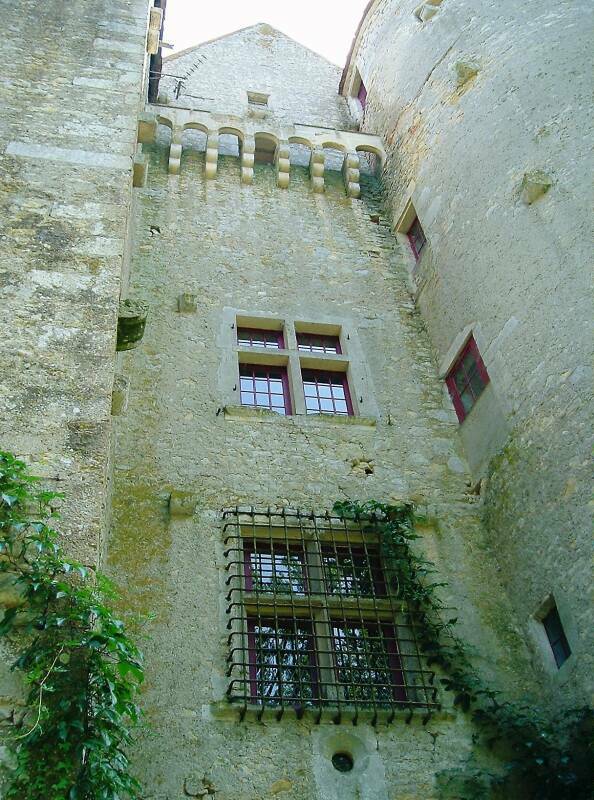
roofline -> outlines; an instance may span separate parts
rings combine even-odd
[[[163,59],[164,63],[180,56],[185,55],[193,51],[202,47],[239,33],[265,25],[306,50],[312,53],[336,69],[340,69],[340,65],[331,61],[323,55],[300,42],[269,23],[263,22],[259,22],[252,25],[237,29],[205,41],[199,43],[183,50],[170,54]]]
[[[361,19],[357,28],[350,47],[339,85],[338,93],[342,95],[348,72],[354,52],[364,25],[371,11],[373,6],[380,2],[380,0],[369,0],[369,1],[363,12]]]

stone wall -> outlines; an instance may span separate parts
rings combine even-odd
[[[375,800],[436,797],[436,773],[465,761],[471,749],[471,732],[464,716],[453,713],[445,696],[445,709],[424,726],[420,714],[408,726],[401,718],[390,726],[315,724],[288,714],[278,723],[271,714],[242,722],[225,701],[227,644],[225,568],[221,508],[238,504],[284,506],[325,511],[339,498],[415,499],[435,521],[424,530],[421,546],[436,562],[450,586],[444,599],[459,610],[462,634],[481,653],[478,662],[488,681],[514,693],[531,690],[526,648],[516,634],[498,577],[491,567],[465,463],[458,453],[455,418],[436,378],[426,333],[407,290],[405,262],[377,200],[377,187],[367,178],[361,201],[348,199],[340,172],[326,171],[326,193],[313,194],[308,170],[292,167],[289,189],[278,188],[275,166],[256,164],[253,186],[241,185],[239,158],[219,155],[216,180],[204,179],[204,153],[184,148],[179,176],[168,174],[168,140],[159,136],[156,144],[143,146],[150,159],[148,186],[136,194],[131,296],[150,304],[149,322],[141,347],[123,356],[123,371],[131,383],[127,413],[116,420],[113,532],[109,544],[109,568],[124,589],[127,608],[156,614],[146,647],[148,678],[144,701],[152,731],[136,748],[136,763],[149,798],[175,800],[212,790],[217,800],[254,800],[277,795],[303,800]],[[349,334],[349,351],[357,363],[351,386],[359,416],[347,419],[299,415],[288,417],[237,408],[238,369],[233,326],[237,315],[336,324]],[[341,745],[357,752],[355,770],[345,776],[333,769],[329,757]],[[221,54],[220,71],[229,62]],[[359,465],[372,464],[371,475]]]
[[[562,704],[583,701],[591,696],[593,646],[590,603],[591,547],[588,502],[589,404],[591,400],[591,349],[586,327],[591,316],[588,261],[589,226],[592,204],[585,131],[591,129],[590,76],[587,51],[592,9],[591,3],[439,2],[380,0],[372,5],[361,27],[344,80],[344,93],[355,94],[357,68],[369,93],[363,128],[383,135],[389,154],[385,177],[394,226],[411,198],[429,242],[417,266],[404,236],[399,235],[403,259],[408,260],[411,287],[428,330],[442,377],[472,329],[492,380],[489,388],[460,428],[460,438],[476,478],[489,475],[484,514],[501,572],[545,692]],[[554,596],[574,654],[558,671],[535,615],[549,595]]]
[[[0,445],[31,462],[52,488],[66,492],[62,525],[68,549],[88,564],[97,564],[105,515],[116,326],[132,187],[132,159],[135,148],[138,112],[142,99],[148,5],[147,0],[110,0],[100,4],[86,0],[77,3],[43,2],[0,2],[3,23],[0,138],[0,336],[2,355],[0,399]]]
[[[163,70],[164,74],[160,87],[161,96],[167,96],[168,104],[217,112],[242,117],[248,113],[248,91],[270,95],[265,119],[283,123],[295,123],[347,128],[353,125],[346,102],[336,91],[341,70],[316,53],[305,48],[276,29],[266,24],[259,24],[170,56],[164,60]],[[184,80],[178,99],[175,91],[177,80],[172,75]],[[255,114],[261,114],[263,109],[253,108]]]

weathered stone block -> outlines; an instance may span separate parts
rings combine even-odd
[[[140,301],[128,299],[121,302],[119,311],[117,333],[117,351],[122,351],[132,349],[136,347],[142,338],[144,333],[148,311],[148,305]]]
[[[178,312],[183,313],[195,313],[197,310],[197,295],[189,292],[182,292],[177,299],[177,304]]]
[[[525,173],[521,186],[521,199],[525,204],[530,205],[546,194],[552,186],[552,180],[547,174],[541,171],[534,171]]]

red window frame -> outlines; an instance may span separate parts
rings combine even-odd
[[[406,684],[399,651],[395,626],[389,623],[365,620],[331,619],[330,624],[337,682],[344,689],[346,702],[367,701],[371,700],[379,705],[384,701],[407,701]],[[367,646],[368,640],[358,632],[345,634],[346,629],[356,630],[365,629],[372,643],[380,643],[380,652]],[[370,680],[367,675],[379,672],[383,672],[388,680],[382,681]],[[377,656],[386,660],[385,666],[375,667],[372,660]],[[363,689],[371,697],[357,697],[357,689]],[[386,691],[387,697],[381,697],[382,689]]]
[[[446,383],[459,421],[463,422],[490,381],[490,379],[474,338],[471,335],[446,377]]]
[[[271,349],[285,349],[284,337],[282,331],[244,327],[239,325],[237,328],[237,338],[238,346],[243,347],[261,347]]]
[[[416,215],[406,234],[408,238],[410,246],[416,260],[418,260],[425,245],[427,240],[420,222]]]
[[[267,409],[283,415],[290,415],[292,411],[287,370],[285,366],[264,365],[239,363],[240,385],[240,404],[246,406]],[[283,404],[277,403],[274,399],[283,397]],[[278,387],[280,381],[282,392],[271,390]],[[252,402],[248,400],[252,395]]]
[[[343,416],[353,416],[354,414],[346,373],[309,369],[302,369],[302,378],[307,414],[320,413],[328,413]],[[331,405],[333,408],[322,408],[322,405]],[[343,402],[346,406],[346,410],[341,409]],[[317,407],[313,407],[313,401],[317,401]],[[337,410],[337,402],[341,404]],[[338,392],[335,396],[335,386]],[[339,396],[341,391],[344,396]],[[307,387],[306,384],[313,385]]]
[[[347,543],[340,543],[336,542],[332,544],[321,544],[321,563],[327,592],[331,595],[338,595],[385,598],[388,594],[384,575],[379,547],[372,547],[360,545],[354,546]]]
[[[287,575],[288,593],[301,595],[308,594],[309,588],[306,555],[303,549],[297,545],[288,544],[284,539],[243,540],[244,555],[243,565],[244,569],[244,583],[246,592],[260,592],[264,594],[276,594],[280,591],[274,583],[278,576],[283,580]],[[287,558],[295,555],[300,568],[300,573],[298,577],[291,576],[289,568],[282,564],[277,567],[277,559]],[[270,560],[270,574],[263,569],[261,556],[268,556]],[[262,578],[272,578],[272,582],[268,588]],[[262,588],[257,586],[259,578],[262,582]]]
[[[316,645],[312,621],[306,618],[292,617],[247,617],[248,656],[250,691],[250,698],[253,703],[260,704],[265,700],[268,705],[293,701],[297,706],[306,703],[317,704],[321,701],[319,674]],[[276,640],[275,656],[288,658],[295,653],[307,653],[309,663],[301,666],[279,663],[280,659],[267,664],[262,649],[257,643],[262,641],[257,628],[267,627],[273,629],[274,633],[265,635]],[[305,697],[299,689],[295,695],[285,695],[282,688],[288,684],[283,679],[281,669],[296,669],[298,676],[305,671],[307,680],[299,681],[311,688],[311,697]],[[285,640],[282,649],[278,643],[283,634],[279,629],[281,625],[288,630],[290,639],[300,637],[302,641],[306,641],[306,651],[289,649]],[[278,686],[279,694],[275,697],[267,696],[265,686]],[[261,674],[266,669],[276,673],[276,679],[266,681]]]
[[[342,354],[339,337],[334,335],[302,332],[297,332],[296,337],[298,350],[302,352],[315,352],[335,354]]]

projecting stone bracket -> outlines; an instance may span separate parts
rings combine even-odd
[[[521,199],[526,205],[530,205],[546,194],[552,186],[552,180],[547,174],[541,171],[533,171],[525,173],[520,188],[520,195]]]
[[[168,509],[171,517],[191,517],[194,513],[195,508],[197,503],[197,499],[196,495],[190,492],[179,490],[172,490],[168,499]]]
[[[156,54],[159,48],[161,31],[163,19],[163,9],[151,6],[150,11],[149,24],[147,36],[147,43],[146,48],[148,53],[152,55]]]
[[[252,136],[245,136],[242,142],[241,149],[241,184],[249,185],[253,184],[255,155],[255,138]]]
[[[426,22],[436,15],[441,4],[443,0],[426,0],[415,8],[413,12],[414,16],[421,22]]]
[[[311,152],[310,171],[311,183],[314,193],[323,193],[325,189],[325,181],[324,177],[325,165],[325,156],[323,148],[316,148]]]
[[[134,349],[143,338],[148,310],[148,305],[143,302],[128,299],[120,302],[117,330],[117,341],[116,348],[117,352]]]
[[[128,405],[129,389],[129,381],[124,375],[115,375],[112,394],[111,415],[114,416],[119,416],[125,414]]]
[[[360,163],[358,153],[346,153],[343,164],[343,175],[346,193],[350,197],[355,198],[359,198],[361,194],[360,181]]]
[[[276,149],[274,158],[277,169],[277,185],[281,188],[288,188],[290,181],[290,150],[288,141],[284,141],[279,143]]]
[[[197,310],[197,295],[189,292],[183,292],[178,296],[177,303],[177,308],[179,313],[195,313]]]
[[[146,157],[139,146],[136,150],[133,160],[133,187],[138,188],[143,188],[146,184],[148,172],[148,162]]]
[[[155,143],[158,124],[157,115],[151,112],[142,112],[139,116],[138,120],[137,135],[137,141],[141,144],[148,143],[146,144]]]

